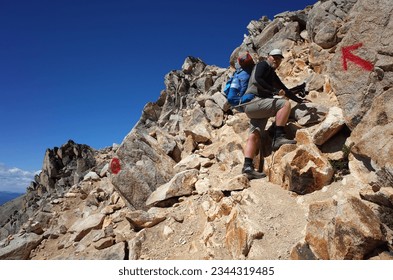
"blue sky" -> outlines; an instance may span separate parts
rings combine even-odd
[[[97,149],[121,142],[138,120],[145,103],[156,101],[164,88],[164,76],[172,70],[180,69],[187,56],[200,57],[205,63],[226,68],[232,51],[241,44],[249,22],[266,15],[271,19],[278,13],[303,9],[308,5],[314,4],[317,0],[235,1],[193,0],[189,1],[71,0],[0,0],[0,122],[1,126],[0,147],[0,190],[24,192],[34,173],[41,168],[45,150],[65,143],[70,139]]]

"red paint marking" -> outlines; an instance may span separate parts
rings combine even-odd
[[[353,54],[352,51],[362,47],[363,43],[359,43],[354,45],[345,47],[342,48],[342,55],[343,67],[346,72],[348,68],[347,63],[348,60],[353,62],[353,63],[357,64],[364,69],[368,71],[372,71],[374,69],[374,65],[370,62],[359,57]]]
[[[120,160],[117,158],[113,158],[110,163],[110,168],[112,173],[116,175],[117,174],[121,171],[121,169]]]

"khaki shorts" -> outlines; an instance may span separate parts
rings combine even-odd
[[[286,99],[280,98],[263,98],[255,97],[249,104],[245,106],[244,111],[250,119],[250,133],[252,133],[256,130],[258,130],[260,134],[265,129],[267,122],[270,117],[274,117],[281,108],[283,108],[286,102]]]

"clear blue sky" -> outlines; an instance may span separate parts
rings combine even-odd
[[[41,169],[45,149],[60,146],[70,139],[97,149],[121,142],[141,116],[141,111],[147,102],[156,101],[164,87],[164,75],[173,70],[180,69],[187,55],[198,57],[208,64],[228,68],[230,53],[242,43],[243,35],[248,33],[246,27],[251,20],[256,20],[266,15],[271,19],[278,13],[303,9],[308,5],[314,4],[317,0],[283,0],[269,1],[259,0],[243,1],[185,0],[151,1],[111,0],[0,0],[0,121],[1,126],[0,149],[0,190],[25,190],[33,173]]]

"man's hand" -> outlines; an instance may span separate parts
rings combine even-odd
[[[298,103],[304,103],[303,100],[305,99],[302,99],[297,96],[290,90],[285,90],[284,92],[286,97]]]
[[[273,92],[273,96],[285,96],[285,91],[282,89],[275,89]]]

